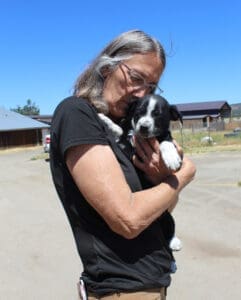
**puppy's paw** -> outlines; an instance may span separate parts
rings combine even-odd
[[[168,168],[173,171],[178,171],[176,170],[180,169],[182,162],[180,155],[179,155],[175,146],[172,142],[166,141],[165,141],[160,144],[160,149],[162,157],[164,162],[167,167]]]
[[[120,137],[123,133],[123,131],[121,127],[116,124],[109,118],[105,115],[101,113],[98,114],[101,120],[107,125],[110,130],[114,135],[117,141]]]
[[[112,131],[114,135],[118,138],[120,138],[120,137],[123,133],[123,131],[121,127],[115,124],[113,124]]]
[[[182,243],[180,239],[175,236],[171,239],[169,246],[173,251],[180,251],[182,248]]]

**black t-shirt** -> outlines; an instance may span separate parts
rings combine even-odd
[[[167,212],[155,221],[136,238],[128,240],[113,232],[102,218],[87,202],[75,184],[66,166],[65,157],[66,152],[70,147],[83,144],[93,144],[109,145],[114,153],[122,169],[128,184],[133,192],[142,190],[142,184],[131,161],[127,158],[115,141],[114,137],[105,124],[100,119],[94,107],[86,100],[75,97],[69,97],[61,102],[56,109],[52,120],[51,133],[51,146],[50,161],[53,180],[58,194],[68,217],[75,239],[77,247],[84,269],[82,275],[88,290],[99,295],[123,291],[134,291],[152,288],[157,288],[170,285],[170,275],[173,261],[173,257],[168,245],[168,240],[173,235],[174,225],[172,218]]]

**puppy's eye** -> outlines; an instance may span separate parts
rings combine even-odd
[[[160,114],[159,110],[154,110],[152,113],[153,118],[154,117],[158,117]]]

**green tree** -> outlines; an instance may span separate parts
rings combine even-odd
[[[9,110],[19,113],[23,115],[38,115],[40,114],[40,110],[38,106],[33,102],[31,101],[33,100],[29,99],[27,100],[27,104],[22,107],[18,105],[17,108],[13,108]]]

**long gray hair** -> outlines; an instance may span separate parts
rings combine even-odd
[[[108,109],[107,103],[101,97],[105,80],[103,73],[107,71],[112,72],[122,61],[130,58],[136,54],[143,54],[152,52],[156,52],[162,63],[163,69],[165,68],[166,60],[165,52],[159,41],[140,30],[131,30],[120,35],[108,44],[96,58],[78,78],[74,87],[74,95],[78,97],[82,97],[90,101],[100,112],[107,113]]]

